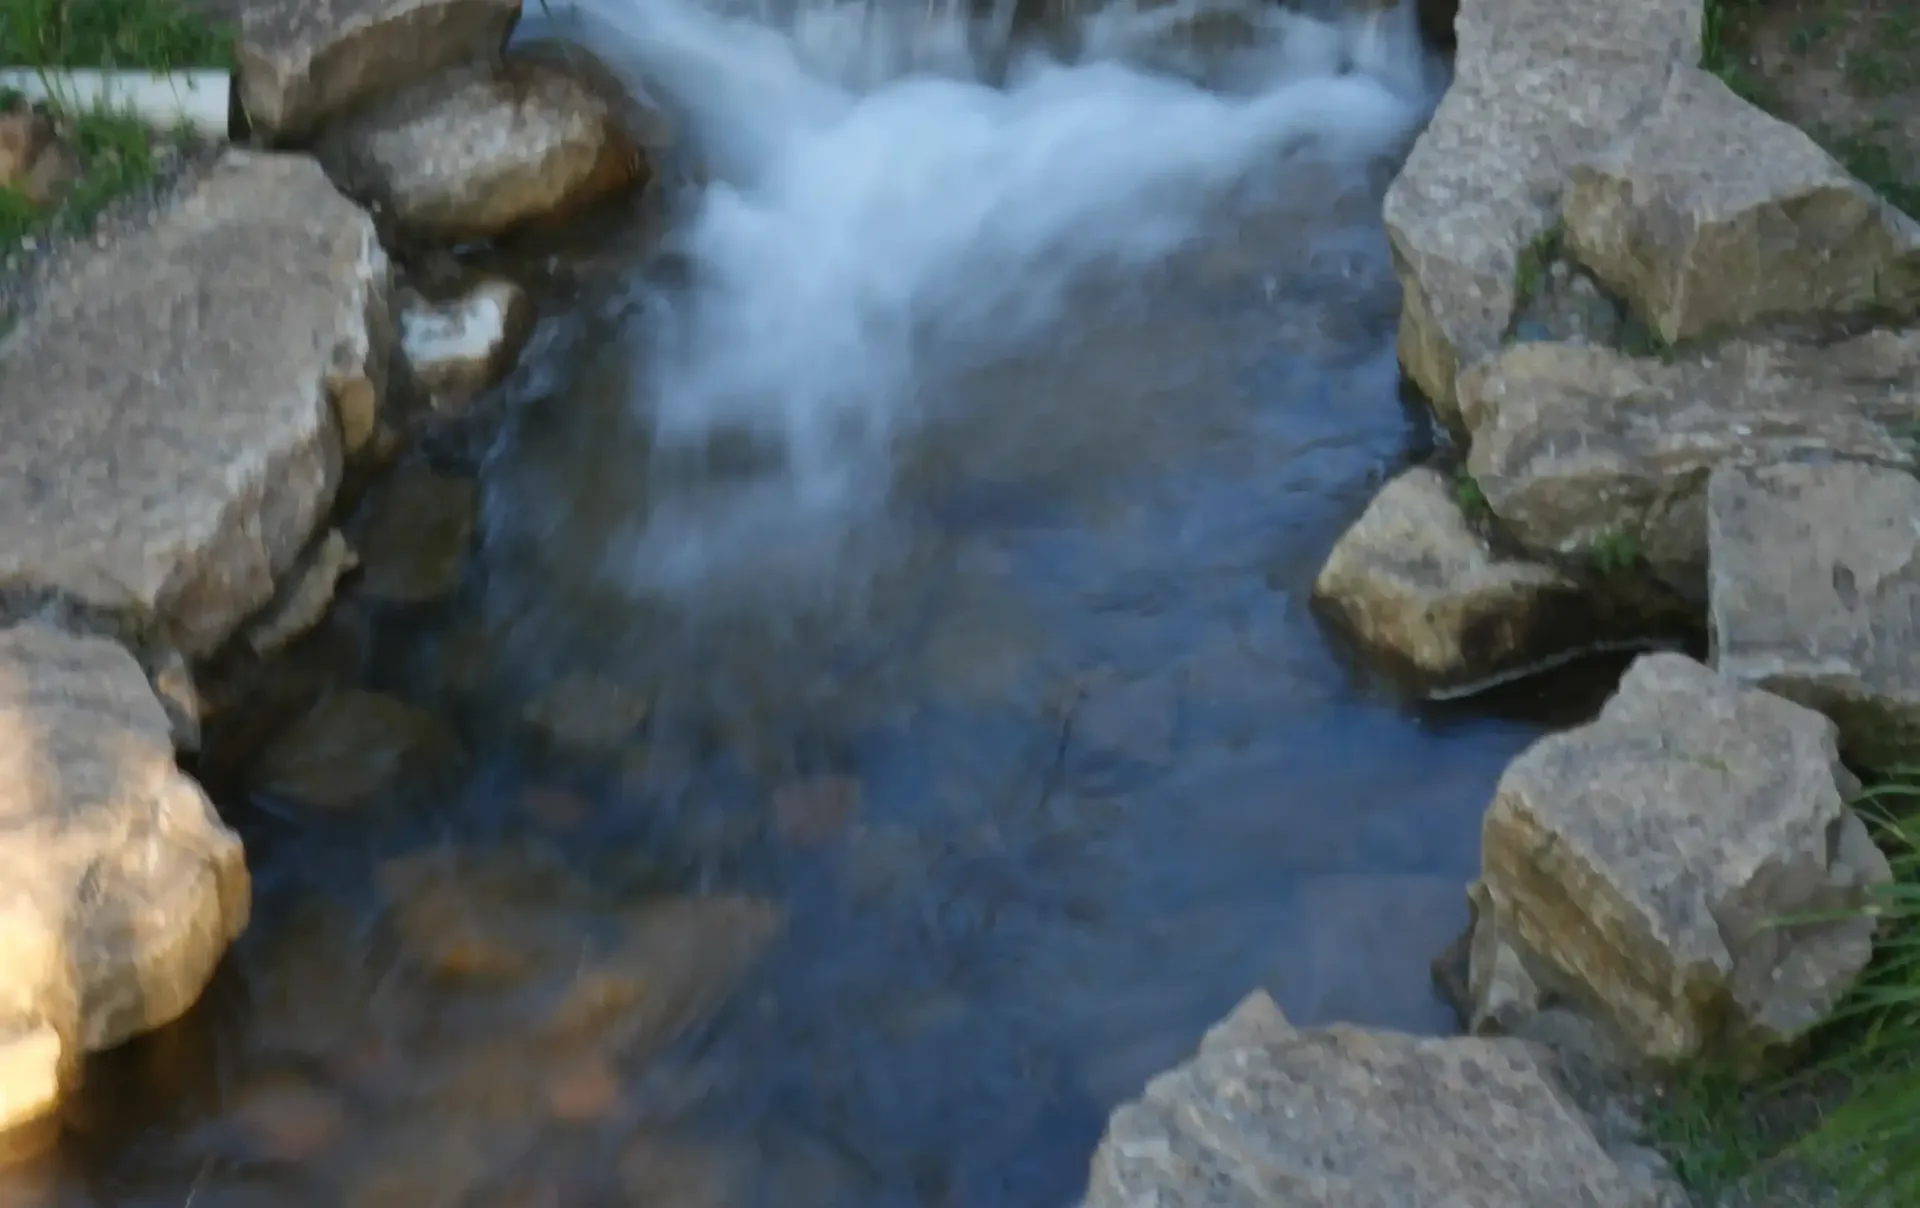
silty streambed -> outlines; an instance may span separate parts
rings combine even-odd
[[[604,232],[480,423],[420,454],[482,483],[482,533],[457,602],[422,615],[342,606],[317,643],[334,676],[427,706],[459,730],[467,761],[377,809],[336,815],[239,795],[224,804],[249,838],[257,918],[203,1004],[182,1023],[99,1060],[60,1153],[0,1183],[6,1205],[568,1205],[1060,1208],[1075,1198],[1106,1115],[1256,985],[1296,1017],[1444,1031],[1453,1023],[1428,988],[1427,960],[1461,927],[1481,808],[1508,757],[1597,702],[1561,679],[1469,707],[1411,709],[1341,658],[1305,607],[1309,582],[1338,531],[1424,442],[1425,420],[1398,397],[1392,338],[1397,297],[1378,220],[1379,195],[1441,80],[1406,27],[1315,22],[1274,8],[1207,18],[1179,6],[1093,17],[1074,67],[990,55],[996,88],[973,81],[982,34],[936,11],[847,5],[725,15],[678,0],[597,0],[559,22],[672,111],[707,180],[673,203],[664,247],[632,228]],[[529,704],[582,684],[591,743],[533,741],[522,721]]]

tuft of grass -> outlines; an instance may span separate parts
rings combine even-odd
[[[1456,469],[1454,477],[1454,492],[1456,500],[1462,511],[1470,519],[1480,519],[1491,515],[1491,507],[1482,488],[1463,465]]]
[[[1597,535],[1587,550],[1588,559],[1601,574],[1610,576],[1624,574],[1637,567],[1641,559],[1641,551],[1636,535],[1626,529],[1611,529]]]
[[[1551,264],[1562,254],[1562,230],[1556,225],[1538,234],[1521,250],[1516,264],[1515,285],[1515,312],[1519,311],[1540,292]]]
[[[94,67],[158,71],[189,68],[222,68],[231,66],[233,54],[232,32],[195,14],[177,0],[0,0],[0,64],[56,68]]]
[[[1744,1182],[1777,1156],[1782,1147],[1755,1119],[1748,1103],[1749,1089],[1736,1075],[1710,1067],[1682,1072],[1646,1114],[1644,1125],[1681,1183],[1691,1191],[1715,1195]]]
[[[102,110],[64,119],[62,124],[79,162],[80,174],[55,205],[42,208],[14,189],[0,188],[0,256],[37,236],[46,233],[81,233],[89,230],[102,211],[117,199],[149,184],[156,174],[153,133],[137,118]]]

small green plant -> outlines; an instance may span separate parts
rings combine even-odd
[[[1556,225],[1536,235],[1521,251],[1517,261],[1515,279],[1515,310],[1519,309],[1536,296],[1543,286],[1550,266],[1561,254],[1562,230]]]
[[[1726,1190],[1751,1176],[1781,1148],[1766,1136],[1746,1102],[1747,1089],[1737,1076],[1716,1069],[1704,1068],[1681,1072],[1647,1113],[1644,1123],[1651,1139],[1667,1159],[1676,1177],[1690,1190],[1711,1195]]]
[[[1594,567],[1604,575],[1620,575],[1632,570],[1640,563],[1641,551],[1637,536],[1625,529],[1609,529],[1595,537],[1588,550],[1588,556]]]
[[[1483,489],[1463,465],[1456,469],[1454,477],[1454,491],[1456,500],[1463,512],[1471,519],[1479,519],[1491,515],[1491,508]]]

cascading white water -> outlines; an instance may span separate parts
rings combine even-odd
[[[1216,91],[1137,63],[1176,23],[1196,19],[1191,4],[1107,9],[1087,22],[1082,61],[1068,66],[1030,56],[1013,65],[1002,88],[978,83],[965,16],[949,9],[804,0],[790,13],[722,11],[691,0],[583,0],[575,14],[590,46],[680,114],[710,180],[674,242],[692,268],[692,284],[649,300],[644,330],[634,332],[632,374],[658,470],[731,438],[767,451],[774,468],[713,490],[662,492],[609,562],[630,585],[656,591],[702,583],[716,572],[798,558],[818,564],[887,498],[895,446],[925,418],[929,349],[960,350],[976,363],[1049,331],[1069,290],[1089,269],[1122,273],[1151,267],[1222,217],[1217,205],[1253,171],[1288,162],[1361,166],[1397,149],[1429,108],[1438,84],[1405,4],[1385,17],[1328,24],[1264,4],[1238,14],[1250,34]]]

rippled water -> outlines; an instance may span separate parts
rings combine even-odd
[[[377,811],[337,817],[230,799],[256,871],[257,919],[201,1008],[181,1024],[99,1061],[61,1153],[0,1185],[0,1202],[118,1205],[572,1205],[1060,1208],[1076,1196],[1105,1116],[1256,984],[1302,1023],[1341,1019],[1431,1032],[1452,1025],[1428,987],[1427,961],[1461,927],[1481,811],[1507,758],[1593,701],[1563,680],[1472,708],[1409,708],[1340,656],[1307,610],[1308,585],[1336,534],[1427,438],[1424,418],[1400,399],[1391,339],[1397,298],[1377,217],[1380,193],[1439,82],[1400,29],[1320,24],[1265,8],[1182,43],[1186,7],[1100,15],[1074,68],[993,57],[1004,89],[971,82],[980,32],[940,12],[852,7],[716,15],[678,0],[594,0],[583,36],[676,116],[709,181],[674,205],[665,248],[616,226],[559,274],[536,342],[469,445],[443,438],[427,454],[483,480],[484,539],[458,604],[420,616],[344,607],[321,642],[347,674],[449,717],[472,754],[462,772]],[[531,742],[517,719],[558,684],[593,685],[593,717],[637,722],[584,749]]]

